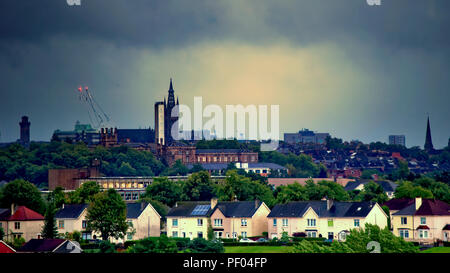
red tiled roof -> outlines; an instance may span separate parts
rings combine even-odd
[[[0,253],[15,253],[16,251],[11,247],[4,242],[0,240]]]
[[[425,229],[429,230],[430,228],[428,226],[424,225],[419,225],[417,228],[417,230],[421,229]]]
[[[450,205],[447,203],[439,200],[427,199],[423,199],[422,204],[416,212],[415,215],[450,215]]]
[[[7,219],[9,221],[20,221],[39,220],[44,220],[44,216],[24,206],[18,206],[14,214]]]

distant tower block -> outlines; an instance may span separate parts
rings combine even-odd
[[[30,123],[27,116],[22,116],[21,122],[19,123],[20,125],[20,138],[19,142],[24,145],[28,145],[30,142]]]

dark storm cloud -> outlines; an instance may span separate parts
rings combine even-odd
[[[82,0],[82,5],[78,7],[69,7],[64,0],[43,0],[37,1],[7,0],[0,3],[0,36],[2,41],[19,40],[30,42],[37,42],[60,34],[82,39],[90,38],[107,40],[112,42],[155,47],[170,46],[178,47],[204,39],[226,39],[231,37],[259,42],[267,41],[277,37],[284,37],[304,45],[325,40],[336,40],[352,38],[370,40],[380,45],[390,45],[402,47],[423,47],[448,46],[450,39],[448,34],[450,1],[399,0],[391,1],[382,1],[382,7],[370,7],[365,0],[313,1],[230,0],[225,1],[191,0],[186,1],[164,0],[153,1],[149,0]]]
[[[2,78],[0,109],[0,142],[14,140],[18,137],[17,123],[22,114],[31,116],[33,139],[48,140],[55,129],[70,129],[75,120],[85,118],[72,91],[81,83],[91,86],[107,112],[114,118],[120,128],[152,125],[152,104],[166,94],[168,77],[175,76],[176,93],[190,99],[197,92],[205,94],[230,94],[229,89],[245,86],[249,98],[256,97],[249,91],[256,84],[262,91],[266,85],[276,91],[285,110],[281,131],[293,131],[303,127],[330,132],[346,139],[359,138],[365,141],[386,140],[389,133],[406,133],[408,145],[423,145],[426,112],[431,112],[433,139],[440,147],[446,145],[450,130],[448,122],[450,111],[446,104],[450,99],[449,84],[450,60],[450,15],[450,0],[382,0],[381,7],[371,7],[363,0],[177,0],[82,0],[79,7],[68,6],[65,0],[1,0],[0,5],[0,74]],[[318,102],[324,108],[311,118],[307,113],[318,110],[313,106]],[[265,71],[260,63],[271,64]],[[305,100],[309,106],[298,107]],[[240,75],[235,70],[241,70],[247,75]],[[300,122],[296,115],[304,115]],[[284,77],[290,80],[286,87]],[[237,94],[234,99],[243,99]]]

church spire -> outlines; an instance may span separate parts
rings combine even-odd
[[[432,151],[434,149],[433,147],[431,133],[430,123],[429,116],[428,117],[427,121],[427,125],[426,138],[424,148],[427,151]]]
[[[170,84],[168,92],[167,105],[170,112],[175,105],[175,99],[173,86],[172,82],[172,78],[170,78]]]
[[[170,85],[169,90],[173,90],[172,79],[171,77],[170,79]]]

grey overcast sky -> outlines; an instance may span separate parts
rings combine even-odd
[[[193,96],[203,96],[203,104],[266,104],[280,104],[280,133],[307,128],[349,140],[358,139],[364,142],[387,141],[388,134],[406,134],[407,146],[423,146],[425,139],[426,119],[429,112],[434,145],[438,148],[446,147],[450,134],[450,0],[382,0],[382,6],[369,6],[365,0],[150,0],[81,0],[81,6],[68,6],[65,0],[0,0],[0,73],[1,77],[0,122],[0,142],[15,141],[19,136],[19,120],[22,115],[30,116],[32,140],[49,140],[55,129],[70,130],[76,121],[90,122],[85,106],[79,101],[76,88],[87,85],[118,128],[154,127],[154,103],[167,95],[169,79],[173,77],[175,93],[183,104],[193,106]]]

